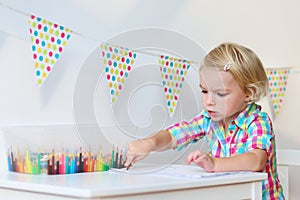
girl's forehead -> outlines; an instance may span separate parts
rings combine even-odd
[[[233,77],[229,71],[225,71],[219,70],[215,68],[205,68],[200,70],[200,85],[203,87],[208,87],[214,89],[227,89],[234,85],[232,84],[237,82],[236,81]]]

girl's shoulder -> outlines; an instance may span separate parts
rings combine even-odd
[[[250,126],[272,126],[272,123],[271,119],[267,113],[261,110],[261,106],[255,103],[251,103],[253,104],[249,104],[245,110],[239,114],[236,120],[241,127],[246,127],[248,128]]]
[[[255,103],[252,103],[249,108],[248,115],[248,117],[251,121],[251,119],[255,120],[254,119],[266,120],[271,121],[271,119],[268,113],[263,111],[262,112],[262,107],[259,105]]]

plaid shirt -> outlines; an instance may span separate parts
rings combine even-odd
[[[279,181],[276,167],[275,140],[273,132],[272,123],[269,117],[265,112],[261,112],[261,107],[254,103],[248,105],[246,109],[239,114],[236,118],[231,121],[226,132],[225,132],[222,120],[218,122],[211,120],[209,115],[206,111],[202,111],[198,116],[189,121],[182,121],[181,123],[177,123],[167,128],[167,130],[177,139],[177,145],[176,149],[179,150],[191,143],[193,143],[206,136],[206,142],[208,143],[212,155],[217,158],[222,157],[228,157],[241,154],[245,152],[248,152],[254,149],[265,149],[268,156],[268,160],[264,170],[268,175],[267,180],[263,181],[263,187],[262,189],[263,199],[284,199],[282,188]]]

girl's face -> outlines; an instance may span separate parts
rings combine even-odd
[[[224,120],[225,124],[227,124],[242,111],[246,108],[249,97],[240,87],[229,71],[220,71],[214,68],[205,67],[200,73],[200,87],[202,91],[202,105],[204,109],[208,112],[210,116],[213,121],[219,121]]]

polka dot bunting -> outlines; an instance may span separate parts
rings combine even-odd
[[[269,88],[270,96],[272,103],[275,115],[279,115],[278,114],[283,104],[284,98],[285,93],[287,84],[287,80],[290,73],[290,69],[284,68],[279,68],[277,69],[266,69],[266,73],[268,77],[269,84]]]
[[[114,103],[122,90],[125,79],[128,77],[130,71],[131,71],[137,56],[136,52],[130,50],[126,48],[118,47],[116,47],[107,43],[103,43],[101,44],[102,54],[103,60],[105,67],[106,78],[109,86],[111,103]]]
[[[32,54],[35,64],[35,76],[37,80],[37,84],[38,86],[42,85],[52,71],[54,66],[56,62],[60,57],[63,50],[71,36],[71,30],[62,26],[33,15],[32,14],[29,18],[28,22],[30,34],[30,38],[32,46],[31,45]]]
[[[160,67],[163,89],[166,98],[168,110],[171,117],[174,113],[176,108],[177,102],[179,99],[180,92],[183,85],[184,80],[188,70],[190,67],[190,62],[186,60],[167,56],[161,55],[158,61],[161,66]]]

